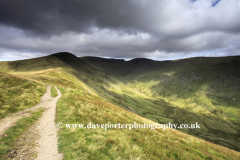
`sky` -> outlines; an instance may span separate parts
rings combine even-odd
[[[59,52],[69,52],[79,56],[94,56],[112,58],[119,58],[127,60],[135,58],[148,58],[158,60],[168,60],[202,56],[209,57],[240,55],[240,0],[16,0],[0,0],[0,60],[20,60],[44,56]]]

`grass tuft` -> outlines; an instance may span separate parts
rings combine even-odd
[[[1,138],[0,136],[0,159],[2,160],[7,159],[7,155],[8,153],[13,147],[16,142],[17,139],[34,123],[41,117],[43,111],[45,111],[42,109],[40,109],[36,111],[31,113],[32,114],[28,117],[25,117],[16,122],[16,124],[7,130]]]

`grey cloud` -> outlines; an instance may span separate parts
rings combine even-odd
[[[122,57],[130,58],[147,56],[150,57],[163,57],[189,55],[202,52],[209,50],[216,51],[224,50],[230,54],[239,54],[238,50],[240,37],[240,21],[239,17],[240,9],[237,5],[237,0],[222,0],[218,2],[210,0],[170,0],[148,0],[81,0],[0,0],[0,49],[0,55],[7,52],[22,55],[23,53],[28,54],[43,55],[63,51],[68,51],[80,56],[84,56],[91,55],[121,58]],[[229,43],[233,43],[235,47],[230,48]]]
[[[82,32],[88,31],[92,26],[96,26],[100,28],[108,28],[118,30],[123,30],[132,34],[138,31],[148,32],[146,33],[168,36],[164,34],[185,35],[192,34],[206,30],[224,30],[230,32],[240,32],[240,21],[237,13],[231,13],[237,8],[231,0],[227,2],[230,8],[219,4],[219,9],[207,7],[204,7],[200,0],[192,4],[189,0],[177,1],[176,0],[170,1],[165,0],[159,1],[157,0],[145,1],[129,0],[103,0],[99,1],[91,0],[38,0],[20,0],[16,1],[12,0],[1,0],[0,5],[0,22],[3,24],[12,26],[36,33],[41,34],[57,34],[69,31]],[[202,7],[203,10],[196,8],[195,3]]]
[[[57,34],[69,31],[85,32],[92,26],[96,25],[100,27],[121,28],[121,27],[126,29],[131,28],[131,23],[134,24],[132,10],[134,8],[128,0],[103,0],[99,1],[91,0],[40,0],[20,0],[16,1],[12,0],[1,0],[0,5],[0,22],[3,24],[12,26],[26,30],[38,34]]]

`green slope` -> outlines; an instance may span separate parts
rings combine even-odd
[[[44,86],[40,83],[38,83],[29,79],[24,78],[16,76],[10,74],[2,73],[0,71],[0,119],[3,118],[9,114],[24,110],[35,105],[39,103],[40,99],[40,98],[45,92],[45,86]]]
[[[119,80],[116,84],[121,87],[121,92],[115,97],[116,91],[112,94],[114,98],[114,104],[119,105],[127,109],[130,107],[139,114],[157,122],[164,123],[171,121],[178,124],[179,120],[188,124],[196,122],[201,123],[202,128],[197,131],[202,133],[189,132],[189,130],[183,131],[185,132],[225,146],[239,150],[239,146],[234,143],[229,144],[228,140],[236,142],[240,142],[240,130],[239,126],[240,120],[240,106],[239,108],[240,99],[235,97],[240,97],[240,72],[238,68],[240,68],[240,57],[226,57],[206,58],[202,57],[171,61],[166,61],[160,62],[147,59],[135,59],[128,61],[90,57],[84,57],[85,60],[106,72],[109,76],[114,77]],[[176,111],[175,116],[173,116],[174,110]],[[211,135],[212,137],[204,135],[204,134]],[[112,90],[111,86],[108,90]],[[145,95],[140,95],[141,92]]]
[[[183,122],[188,124],[197,122],[201,124],[201,129],[192,131],[184,129],[171,133],[172,137],[176,137],[183,132],[194,136],[235,150],[240,151],[240,146],[236,143],[240,141],[239,98],[239,61],[240,57],[206,58],[194,58],[175,61],[166,61],[160,62],[142,58],[129,61],[91,57],[83,57],[79,58],[69,53],[59,53],[48,56],[29,60],[10,62],[1,62],[0,67],[4,68],[4,72],[27,78],[46,85],[50,84],[58,86],[64,94],[58,106],[58,121],[64,121],[70,123],[80,123],[83,121],[91,121],[97,123],[114,123],[118,120],[114,118],[118,112],[127,116],[126,123],[133,123],[139,115],[147,118],[158,123],[167,123],[169,122],[179,124]],[[200,154],[195,159],[233,159],[239,155],[230,150],[224,149],[227,153],[219,151],[217,146],[200,140],[194,139],[194,143],[186,142],[183,141],[191,137],[184,134],[182,138],[176,138],[171,144],[177,144],[174,149],[166,144],[171,143],[167,139],[163,146],[159,144],[162,142],[161,137],[168,137],[169,132],[160,133],[149,131],[131,131],[124,133],[117,131],[111,131],[107,132],[86,130],[74,131],[66,129],[59,133],[62,144],[60,144],[60,150],[66,154],[66,158],[73,157],[77,157],[81,154],[86,158],[93,153],[101,158],[123,158],[130,157],[143,159],[148,156],[157,157],[178,159],[187,159],[186,157],[193,157],[196,153],[188,151],[191,148],[198,148],[195,152]],[[96,118],[84,112],[79,115],[77,114],[79,109],[88,110],[92,104],[91,110],[98,110],[99,113],[103,113]],[[156,151],[146,149],[144,141],[139,138],[144,135],[148,138],[153,136],[156,137],[149,141],[149,146],[155,145]],[[120,108],[111,110],[110,118],[106,112],[104,106],[113,107],[118,106],[131,112],[122,111]],[[108,138],[95,142],[89,139],[91,135],[96,138],[100,132],[99,137],[103,136]],[[120,145],[141,148],[127,152]],[[75,135],[74,141],[69,142],[67,141],[71,134]],[[80,141],[85,144],[81,147],[78,138],[81,134],[84,138]],[[123,144],[119,141],[125,137],[129,137],[130,141],[126,140]],[[113,134],[120,134],[118,138],[109,136],[110,132]],[[98,152],[99,147],[105,151],[103,155]],[[90,104],[82,106],[81,102]],[[95,104],[99,99],[102,103]],[[200,141],[200,146],[195,144]],[[107,144],[107,149],[102,147]],[[70,155],[69,150],[74,150]],[[179,153],[186,151],[183,155]],[[65,147],[70,145],[69,149]],[[93,149],[88,147],[92,145]],[[185,148],[182,145],[190,147]],[[120,146],[116,147],[119,142]],[[134,140],[134,136],[138,138]]]

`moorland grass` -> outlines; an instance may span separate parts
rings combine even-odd
[[[51,87],[51,97],[54,98],[58,96],[57,91],[54,87]]]
[[[7,159],[7,157],[8,151],[12,149],[17,139],[33,124],[41,117],[43,111],[44,111],[43,109],[39,109],[39,110],[32,112],[30,116],[22,118],[15,123],[16,124],[4,132],[4,136],[1,136],[0,139],[0,159],[3,160]]]
[[[78,58],[71,55],[69,60],[65,53],[55,57],[51,56],[29,61],[13,62],[6,68],[14,70],[13,74],[30,78],[45,85],[54,85],[61,89],[63,96],[59,101],[57,108],[57,121],[65,123],[79,123],[91,121],[97,123],[111,123],[118,121],[129,123],[134,121],[141,122],[136,114],[130,113],[126,111],[122,112],[114,107],[118,106],[124,109],[131,108],[138,114],[159,123],[171,122],[180,123],[173,117],[175,116],[186,123],[201,122],[201,131],[215,136],[219,136],[237,142],[239,141],[239,133],[238,100],[228,99],[239,97],[238,89],[239,85],[237,78],[239,75],[232,65],[221,67],[223,59],[194,59],[166,62],[151,62],[150,64],[138,63],[137,59],[129,62],[109,60],[99,60],[89,61],[83,58]],[[162,132],[156,130],[147,132],[137,131],[126,131],[113,130],[103,131],[98,129],[92,130],[70,130],[64,129],[59,132],[60,138],[60,151],[65,154],[65,159],[82,159],[93,159],[92,155],[96,156],[100,159],[150,159],[157,159],[156,157],[164,159],[188,159],[189,156],[192,159],[234,159],[239,158],[237,152],[203,141],[194,138],[177,131]],[[230,148],[229,144],[220,143],[213,139],[212,143],[217,143]],[[184,135],[183,137],[171,142],[172,137],[178,137],[178,135]],[[141,139],[141,136],[147,138],[147,142]],[[205,138],[210,141],[212,140],[200,135],[199,138]],[[60,61],[56,58],[60,56]],[[155,137],[152,142],[151,137]],[[189,134],[187,131],[180,130]],[[144,136],[148,134],[152,136]]]
[[[0,119],[3,118],[9,114],[24,110],[35,105],[40,102],[40,97],[44,94],[46,89],[45,86],[34,81],[29,80],[18,76],[16,76],[9,74],[4,73],[0,73]]]
[[[59,151],[64,154],[64,159],[143,159],[236,159],[240,158],[240,153],[234,151],[229,149],[223,148],[213,144],[187,135],[180,132],[169,129],[165,130],[161,129],[156,130],[144,129],[134,129],[130,130],[126,129],[110,129],[106,130],[102,129],[69,128],[63,127],[58,131],[59,139]],[[122,109],[107,102],[103,99],[82,91],[76,91],[68,89],[60,89],[63,93],[62,98],[58,101],[56,122],[61,122],[64,124],[83,124],[87,125],[90,122],[96,124],[132,124],[135,122],[139,124],[147,123],[150,124],[155,122],[149,120]]]

